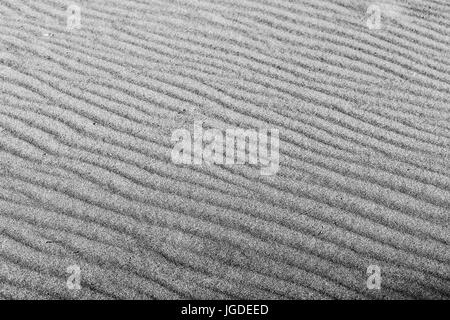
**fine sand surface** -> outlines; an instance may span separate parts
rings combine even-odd
[[[367,28],[369,0],[80,0],[82,29],[67,30],[66,9],[72,2],[61,0],[0,0],[0,298],[11,299],[365,299],[450,299],[450,0],[400,0],[383,3],[382,29]],[[280,136],[280,168],[276,175],[265,176],[253,165],[177,165],[171,161],[171,133],[180,128],[191,130],[195,121],[203,121],[205,128],[278,128]],[[367,289],[367,268],[373,264],[381,268],[381,289]],[[81,290],[68,289],[69,266],[80,266]]]

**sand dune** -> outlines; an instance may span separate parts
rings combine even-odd
[[[382,2],[381,29],[367,28],[367,7],[376,2],[351,0],[102,0],[74,2],[81,8],[81,28],[68,29],[66,8],[73,2],[61,0],[8,0],[0,2],[0,298],[9,299],[446,299],[450,297],[450,8],[449,0],[402,0]],[[171,161],[173,131],[182,128],[192,130],[195,121],[202,121],[206,128],[279,129],[280,138],[280,168],[276,175],[265,176],[253,165],[177,165]],[[367,288],[368,266],[381,267],[381,289]],[[68,288],[69,266],[80,266],[81,290]]]

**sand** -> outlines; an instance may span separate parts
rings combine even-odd
[[[450,4],[449,0],[405,0],[378,2],[350,0],[96,0],[72,2],[60,0],[22,1],[4,0],[0,5],[0,298],[7,299],[446,299],[450,298]],[[261,175],[258,165],[176,164],[171,158],[173,131],[181,129],[192,130],[195,121],[201,121],[206,128],[278,129],[280,169],[273,175]],[[80,8],[80,20],[67,23],[67,7],[73,3]],[[367,9],[375,4],[380,8],[380,26]]]

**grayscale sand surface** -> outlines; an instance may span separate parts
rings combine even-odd
[[[369,29],[367,8],[376,1],[342,0],[91,0],[0,0],[0,299],[450,299],[450,0],[402,0],[382,2],[381,29]],[[182,128],[190,130],[196,120],[211,128],[278,128],[280,136],[280,168],[276,175],[265,176],[253,165],[177,165],[171,159],[173,131]],[[81,29],[68,29],[66,8],[73,2],[81,8]],[[367,287],[369,265],[381,269],[380,289]],[[81,290],[70,288],[71,266],[79,266]]]

